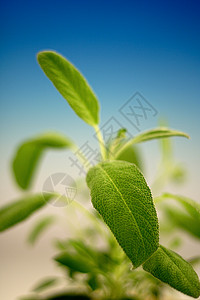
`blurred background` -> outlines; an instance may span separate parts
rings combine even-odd
[[[134,136],[138,131],[119,111],[135,93],[139,92],[157,113],[148,115],[143,119],[140,130],[156,127],[160,119],[166,119],[170,127],[189,133],[191,139],[173,138],[174,157],[187,169],[187,181],[179,187],[170,186],[168,190],[187,196],[199,202],[199,169],[200,165],[199,152],[200,141],[199,137],[200,91],[200,5],[199,1],[60,1],[17,1],[0,1],[1,42],[0,55],[0,86],[1,109],[0,114],[1,153],[0,157],[1,205],[5,204],[21,195],[21,191],[17,187],[11,174],[11,163],[15,149],[22,141],[41,132],[52,130],[63,133],[72,138],[80,147],[89,140],[93,148],[97,146],[92,129],[78,118],[42,72],[36,60],[36,54],[42,50],[54,50],[60,53],[73,63],[85,76],[95,92],[101,104],[101,127],[113,117]],[[42,239],[36,248],[32,248],[26,244],[26,234],[34,219],[34,216],[25,227],[21,225],[0,235],[0,299],[13,300],[29,290],[35,280],[39,277],[58,272],[50,259],[54,253],[51,248],[48,236]],[[33,191],[42,191],[43,185],[47,177],[58,172],[69,172],[73,178],[79,177],[79,171],[71,166],[69,153],[64,151],[49,151],[45,157],[33,187]],[[160,156],[158,142],[152,141],[141,146],[140,150],[144,158],[145,174],[150,187],[153,180]],[[198,254],[200,250],[195,241],[189,241],[182,253],[187,257]],[[48,206],[45,210],[59,214],[59,208]],[[50,237],[56,234],[65,234],[56,228],[49,232]]]

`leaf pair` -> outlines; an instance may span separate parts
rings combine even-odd
[[[139,267],[142,263],[144,269],[152,274],[159,279],[180,291],[191,296],[196,297],[200,296],[200,284],[197,275],[190,265],[179,256],[167,249],[159,245],[159,239],[158,220],[152,197],[151,192],[143,176],[137,167],[133,164],[122,161],[107,161],[101,163],[89,170],[87,177],[87,184],[91,191],[92,204],[102,216],[105,222],[109,227],[120,245],[132,262],[134,267]]]

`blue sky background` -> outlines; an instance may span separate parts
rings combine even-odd
[[[188,132],[192,138],[191,142],[181,139],[176,141],[176,155],[188,163],[191,173],[198,174],[199,154],[200,72],[200,23],[199,19],[200,7],[199,1],[53,1],[1,1],[0,15],[1,33],[0,61],[1,67],[0,81],[1,113],[1,136],[2,146],[1,151],[2,177],[12,155],[14,147],[23,139],[43,131],[52,129],[63,132],[72,137],[81,145],[87,137],[93,134],[91,128],[76,116],[66,102],[58,93],[39,68],[36,59],[37,52],[46,49],[53,49],[67,57],[85,76],[98,96],[101,104],[101,125],[112,116],[119,118],[118,109],[138,90],[158,111],[158,118],[148,120],[145,126],[145,130],[156,125],[159,118],[166,117],[171,127]],[[145,146],[150,148],[154,152],[154,146]],[[125,122],[123,126],[130,126]]]
[[[41,0],[27,1],[0,0],[0,24],[1,36],[0,59],[0,137],[1,141],[0,158],[1,205],[10,201],[21,194],[14,183],[11,175],[10,164],[15,148],[22,140],[46,130],[60,131],[75,139],[80,147],[87,139],[95,143],[92,128],[79,119],[45,76],[38,65],[36,59],[37,52],[46,49],[53,49],[67,57],[85,76],[99,98],[101,105],[101,126],[113,116],[135,136],[135,130],[119,113],[119,108],[138,90],[159,112],[155,118],[149,117],[143,125],[143,130],[156,126],[159,118],[166,117],[171,127],[190,133],[191,139],[173,138],[176,159],[188,169],[188,181],[182,186],[170,186],[169,191],[182,194],[200,201],[199,180],[200,161],[199,157],[200,141],[199,137],[200,119],[200,1],[171,0],[165,1],[112,1]],[[34,250],[26,246],[25,239],[31,224],[18,226],[1,237],[2,253],[1,269],[2,273],[0,285],[1,299],[16,299],[16,295],[22,295],[31,289],[38,278],[46,277],[57,272],[48,259],[56,254],[50,247],[48,234]],[[35,191],[42,191],[43,184],[48,176],[57,172],[66,172],[72,176],[77,172],[70,167],[68,154],[58,151],[51,151],[45,156],[34,187]],[[159,157],[158,143],[153,141],[143,144],[142,149],[146,163],[145,176],[150,187]],[[181,253],[186,257],[196,256],[200,253],[197,243],[186,240],[185,247]],[[45,209],[51,214],[61,213],[49,204]],[[58,228],[55,237],[66,233]],[[34,222],[38,216],[31,218],[30,222]]]

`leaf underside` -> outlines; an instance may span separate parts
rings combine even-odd
[[[103,218],[105,222],[110,228],[116,239],[136,268],[143,263],[151,255],[157,250],[159,243],[158,221],[156,211],[154,207],[150,190],[142,174],[134,164],[122,161],[106,161],[108,162],[103,162],[90,169],[87,175],[87,184],[91,191],[92,204],[97,210]]]

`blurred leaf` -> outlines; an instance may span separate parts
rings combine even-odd
[[[178,227],[186,231],[192,235],[198,238],[200,238],[200,224],[197,219],[189,215],[187,215],[178,209],[170,207],[165,207],[165,212],[167,215],[170,222],[173,222],[175,228]]]
[[[143,266],[144,270],[150,273],[157,278],[164,282],[168,284],[172,287],[185,294],[193,297],[198,298],[200,294],[200,283],[198,277],[196,273],[193,269],[192,266],[176,253],[162,246],[160,246],[156,252],[145,262]]]
[[[127,147],[129,148],[124,149],[124,151],[123,151],[114,159],[119,160],[126,161],[132,163],[133,163],[141,170],[142,170],[142,166],[140,157],[139,153],[140,154],[137,148],[132,146]]]
[[[94,270],[94,266],[89,259],[79,255],[75,253],[69,253],[65,251],[66,252],[62,252],[54,258],[54,260],[63,265],[74,271],[82,273],[87,273],[91,272],[91,274]]]
[[[87,123],[92,126],[99,124],[99,104],[97,99],[94,93],[81,73],[68,61],[63,57],[57,53],[52,51],[44,51],[39,53],[38,54],[38,61],[42,69],[46,75],[52,82],[57,89],[61,94],[67,101],[71,107],[79,117]]]
[[[56,133],[44,133],[32,139],[28,140],[20,145],[15,155],[13,162],[13,169],[16,181],[20,187],[26,190],[30,187],[35,171],[38,165],[42,155],[44,151],[50,148],[54,149],[71,148],[73,147],[73,143],[68,139],[64,136]]]
[[[27,196],[22,199],[19,200],[11,203],[5,206],[0,209],[0,231],[3,231],[26,219],[36,211],[45,205],[54,197],[55,197],[55,194],[51,193],[53,194],[39,194]]]
[[[53,216],[46,216],[44,217],[38,221],[37,222],[31,230],[30,234],[29,232],[28,241],[29,243],[34,244],[38,239],[44,231],[45,231],[55,222],[56,218]]]
[[[163,193],[165,194],[161,195],[161,200],[163,199],[170,198],[175,200],[181,204],[192,217],[196,219],[196,220],[200,225],[200,204],[189,198],[183,196],[171,194],[172,193]]]
[[[50,278],[46,278],[41,281],[34,287],[32,291],[35,292],[40,292],[48,288],[53,286],[58,283],[58,279],[57,277],[54,277]]]
[[[55,295],[49,298],[45,299],[46,300],[90,300],[91,298],[86,295],[78,294],[77,295],[76,290],[73,294],[71,293],[70,295],[69,293],[65,294],[67,293]]]
[[[172,239],[169,245],[170,248],[175,249],[181,246],[183,241],[182,240],[180,237],[176,237]]]
[[[109,227],[120,245],[135,267],[137,267],[145,261],[151,255],[155,252],[158,246],[159,235],[158,226],[158,221],[151,194],[151,192],[142,174],[135,165],[127,162],[117,161],[107,161],[101,163],[90,169],[87,175],[87,184],[91,191],[92,204],[102,216],[105,222]]]
[[[196,257],[191,258],[187,261],[192,265],[195,265],[200,263],[200,256],[198,256]]]
[[[97,289],[98,289],[99,285],[98,283],[97,276],[93,274],[92,273],[89,277],[87,282],[90,287],[93,291]]]

